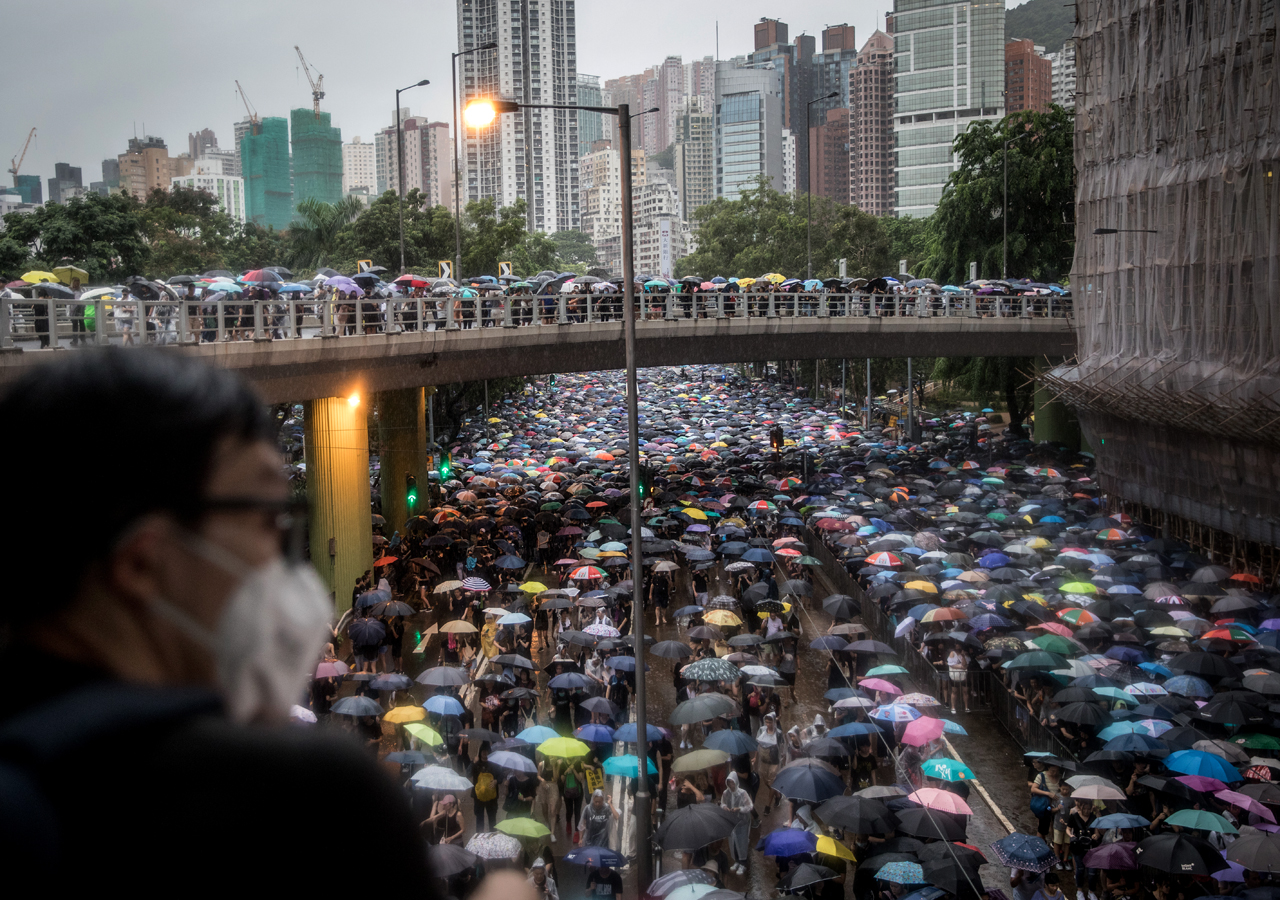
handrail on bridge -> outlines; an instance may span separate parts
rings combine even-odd
[[[294,299],[292,295],[265,300],[111,299],[101,296],[82,303],[62,298],[0,301],[0,348],[9,349],[23,342],[39,341],[39,347],[57,348],[69,344],[190,344],[232,341],[272,341],[377,334],[393,335],[490,327],[508,328],[596,324],[623,320],[621,294],[558,294],[552,295],[510,295],[486,298],[442,297],[372,299]],[[981,296],[970,293],[912,296],[899,294],[765,293],[707,293],[691,294],[643,294],[636,297],[640,320],[672,322],[745,318],[783,319],[806,318],[1018,318],[1069,319],[1073,313],[1069,296]]]

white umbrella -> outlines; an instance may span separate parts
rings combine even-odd
[[[416,786],[433,790],[460,791],[470,790],[473,786],[472,782],[451,769],[443,766],[436,765],[424,767],[412,775],[412,780]]]

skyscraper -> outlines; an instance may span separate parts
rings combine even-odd
[[[48,202],[57,203],[65,203],[75,197],[79,196],[83,193],[82,172],[81,167],[73,167],[66,163],[56,163],[55,168],[55,176],[48,180]]]
[[[684,219],[689,222],[697,209],[713,200],[716,196],[714,119],[709,105],[704,109],[701,96],[688,97],[688,109],[677,118],[673,156],[677,188]]]
[[[850,201],[849,179],[850,173],[850,144],[849,111],[846,107],[827,110],[823,122],[815,124],[810,133],[810,166],[811,190],[814,195],[830,199],[847,206]]]
[[[774,63],[780,78],[782,127],[789,129],[795,142],[795,184],[802,186],[807,183],[808,167],[808,102],[815,97],[813,59],[816,49],[814,36],[801,34],[792,42],[788,42],[788,26],[778,20],[764,19],[755,25],[755,51],[746,57],[749,64]],[[819,122],[821,111],[816,103],[812,119]]]
[[[765,177],[775,190],[784,191],[784,149],[783,102],[780,63],[773,61],[749,66],[744,58],[716,64],[715,161],[716,197],[735,200],[761,176]]]
[[[431,122],[425,117],[411,115],[408,107],[400,109],[403,125],[403,165],[406,196],[415,189],[420,191],[426,206],[453,206],[451,173],[452,161],[449,139],[450,125],[444,122]],[[375,139],[374,173],[377,193],[390,190],[399,193],[399,166],[396,130],[394,124],[379,132]]]
[[[1052,102],[1072,111],[1075,106],[1076,66],[1075,39],[1067,39],[1061,49],[1048,54],[1052,67]]]
[[[1005,87],[1006,113],[1024,110],[1046,111],[1053,99],[1052,61],[1043,55],[1044,48],[1027,39],[1008,41],[1005,46]]]
[[[475,97],[496,97],[528,104],[576,104],[577,94],[575,0],[457,0],[458,50],[466,51],[491,41],[498,42],[498,50],[466,54],[459,59],[463,106]],[[578,188],[578,120],[575,111],[526,109],[505,115],[483,130],[467,129],[464,137],[463,182],[466,199],[493,198],[501,207],[526,199],[530,229],[550,233],[579,227]]]
[[[927,216],[934,211],[953,168],[951,142],[975,120],[1004,117],[1004,3],[974,4],[952,0],[895,0],[894,12],[889,21],[895,44],[895,139],[897,154],[895,210],[898,215]]]
[[[668,56],[659,68],[656,85],[656,105],[660,111],[656,114],[657,130],[655,142],[655,152],[663,151],[675,141],[676,119],[680,112],[685,95],[684,68],[681,58],[677,56]]]
[[[289,149],[289,121],[281,117],[266,117],[247,132],[241,142],[241,168],[245,192],[245,207],[248,220],[264,228],[288,229],[293,217],[293,196]],[[122,184],[124,175],[122,158]]]
[[[850,72],[850,202],[863,211],[877,216],[892,215],[894,207],[894,193],[893,38],[878,29],[859,51],[855,68]]]
[[[304,200],[310,198],[327,203],[335,203],[342,198],[343,159],[340,129],[331,126],[329,112],[316,113],[310,107],[291,110],[293,193],[294,210]]]
[[[196,133],[188,135],[189,155],[194,159],[201,159],[207,150],[218,150],[218,144],[216,134],[210,129],[206,128]]]
[[[849,106],[850,72],[855,64],[857,53],[854,27],[847,24],[825,27],[822,33],[822,50],[812,58],[814,84],[813,96],[808,99],[823,98],[834,91],[839,95],[835,98],[819,100],[812,105],[812,121],[816,123],[824,120],[824,115],[828,110]]]
[[[580,111],[577,114],[578,128],[578,154],[580,158],[591,151],[592,146],[595,142],[605,139],[604,119],[606,114]],[[603,106],[602,93],[599,76],[578,73],[576,101],[579,106]]]
[[[350,143],[344,144],[342,148],[343,164],[342,190],[344,195],[354,189],[365,188],[373,195],[377,190],[377,185],[374,144],[363,142],[360,136],[355,136]]]

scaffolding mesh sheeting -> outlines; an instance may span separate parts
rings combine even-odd
[[[1262,471],[1274,474],[1280,442],[1280,88],[1277,84],[1276,0],[1077,0],[1077,78],[1075,160],[1078,173],[1076,256],[1071,277],[1079,324],[1077,361],[1049,372],[1045,382],[1079,412],[1087,434],[1108,431],[1152,444],[1141,448],[1159,491],[1174,495],[1178,480],[1207,478],[1204,461],[1185,454],[1187,439],[1219,446],[1211,453],[1237,490],[1247,481],[1237,470],[1241,447],[1260,449]],[[1132,470],[1137,447],[1101,447],[1095,442],[1102,474]],[[1279,484],[1267,483],[1269,498],[1259,498],[1239,514],[1266,517]],[[1119,233],[1096,235],[1095,229],[1117,229]]]
[[[322,112],[317,116],[312,108],[291,110],[294,209],[304,199],[311,198],[328,203],[336,203],[342,198],[342,145],[340,129],[331,126],[330,113]]]
[[[293,217],[292,182],[290,167],[288,121],[280,117],[268,117],[243,136],[241,143],[242,174],[244,179],[246,210],[249,220],[262,227],[273,227],[277,230],[288,229]]]

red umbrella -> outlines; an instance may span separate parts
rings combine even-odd
[[[395,283],[409,286],[414,288],[425,287],[429,286],[429,282],[417,275],[410,273],[395,279]]]
[[[240,281],[247,283],[251,282],[270,283],[281,283],[285,280],[277,273],[267,269],[259,269],[250,271],[241,276]]]
[[[380,558],[373,563],[375,567],[388,565],[395,562],[400,558],[388,555]]]

